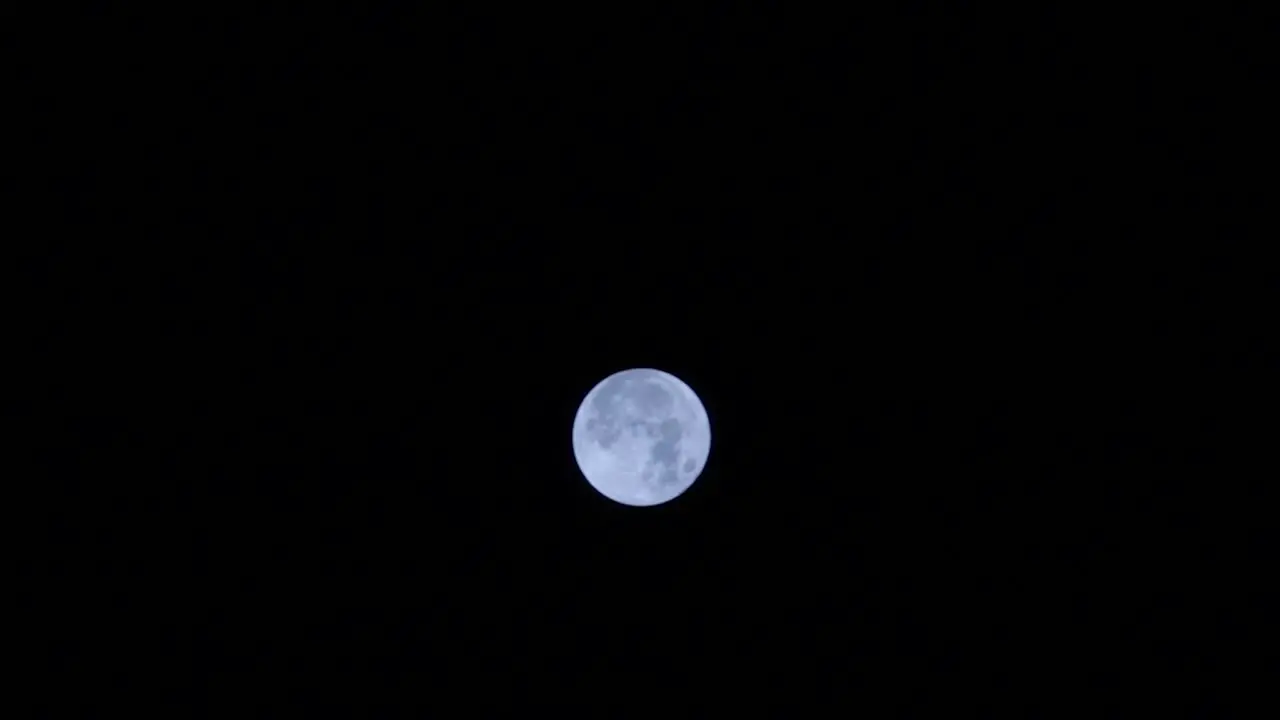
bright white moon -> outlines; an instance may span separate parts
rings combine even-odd
[[[652,506],[670,501],[688,489],[701,473],[709,455],[711,439],[710,426],[703,404],[690,387],[674,376],[655,369],[630,369],[613,374],[596,385],[584,398],[575,418],[572,435],[575,458],[583,474],[593,487],[605,496],[619,503],[636,506]]]

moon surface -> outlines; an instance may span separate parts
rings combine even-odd
[[[655,369],[640,368],[621,371],[602,380],[584,398],[576,414],[572,434],[575,459],[587,481],[604,496],[619,503],[635,506],[652,506],[670,501],[688,489],[701,473],[709,455],[711,440],[710,424],[702,402],[688,385],[671,374]]]

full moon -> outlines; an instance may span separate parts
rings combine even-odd
[[[701,473],[709,455],[711,440],[709,421],[703,404],[690,387],[675,376],[659,370],[641,368],[618,372],[599,382],[584,398],[576,414],[572,434],[575,459],[587,481],[604,496],[619,503],[635,506],[652,506],[670,501],[688,489]]]

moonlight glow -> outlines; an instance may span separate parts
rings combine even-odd
[[[575,458],[584,475],[594,488],[610,499],[627,505],[646,506],[664,503],[683,493],[699,476],[708,458],[711,439],[709,421],[702,403],[689,386],[670,374],[654,369],[631,369],[614,374],[597,384],[585,397],[576,415],[572,435]]]

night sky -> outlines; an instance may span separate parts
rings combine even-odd
[[[1226,545],[1253,532],[1204,495],[1221,419],[1202,409],[1216,391],[1189,378],[1224,367],[1205,299],[1221,271],[1218,244],[1177,241],[1190,234],[1224,238],[1239,228],[1205,219],[1222,191],[1211,182],[1224,132],[1202,115],[1195,76],[1161,71],[1159,43],[1134,54],[1129,30],[1076,34],[1082,18],[870,11],[835,19],[742,9],[468,16],[386,5],[354,15],[233,21],[111,17],[125,40],[32,86],[43,121],[32,142],[49,156],[38,187],[56,196],[54,255],[32,266],[54,301],[36,327],[52,381],[41,384],[42,468],[54,479],[56,539],[36,563],[58,619],[42,652],[56,672],[93,681],[76,702],[143,696],[236,718],[359,708],[361,718],[432,708],[442,717],[550,693],[605,717],[638,702],[692,714],[775,700],[787,715],[828,714],[842,698],[865,714],[1009,707],[1025,718],[1079,699],[1085,689],[1150,687],[1219,669],[1210,645],[1237,631],[1222,599],[1201,594],[1225,578]],[[575,468],[569,433],[578,402],[601,378],[631,366],[666,369],[696,389],[712,420],[712,457],[697,484],[674,502],[649,509],[617,506],[595,493]],[[70,32],[87,43],[103,18],[86,16]],[[1188,688],[1183,708],[1219,709]]]

